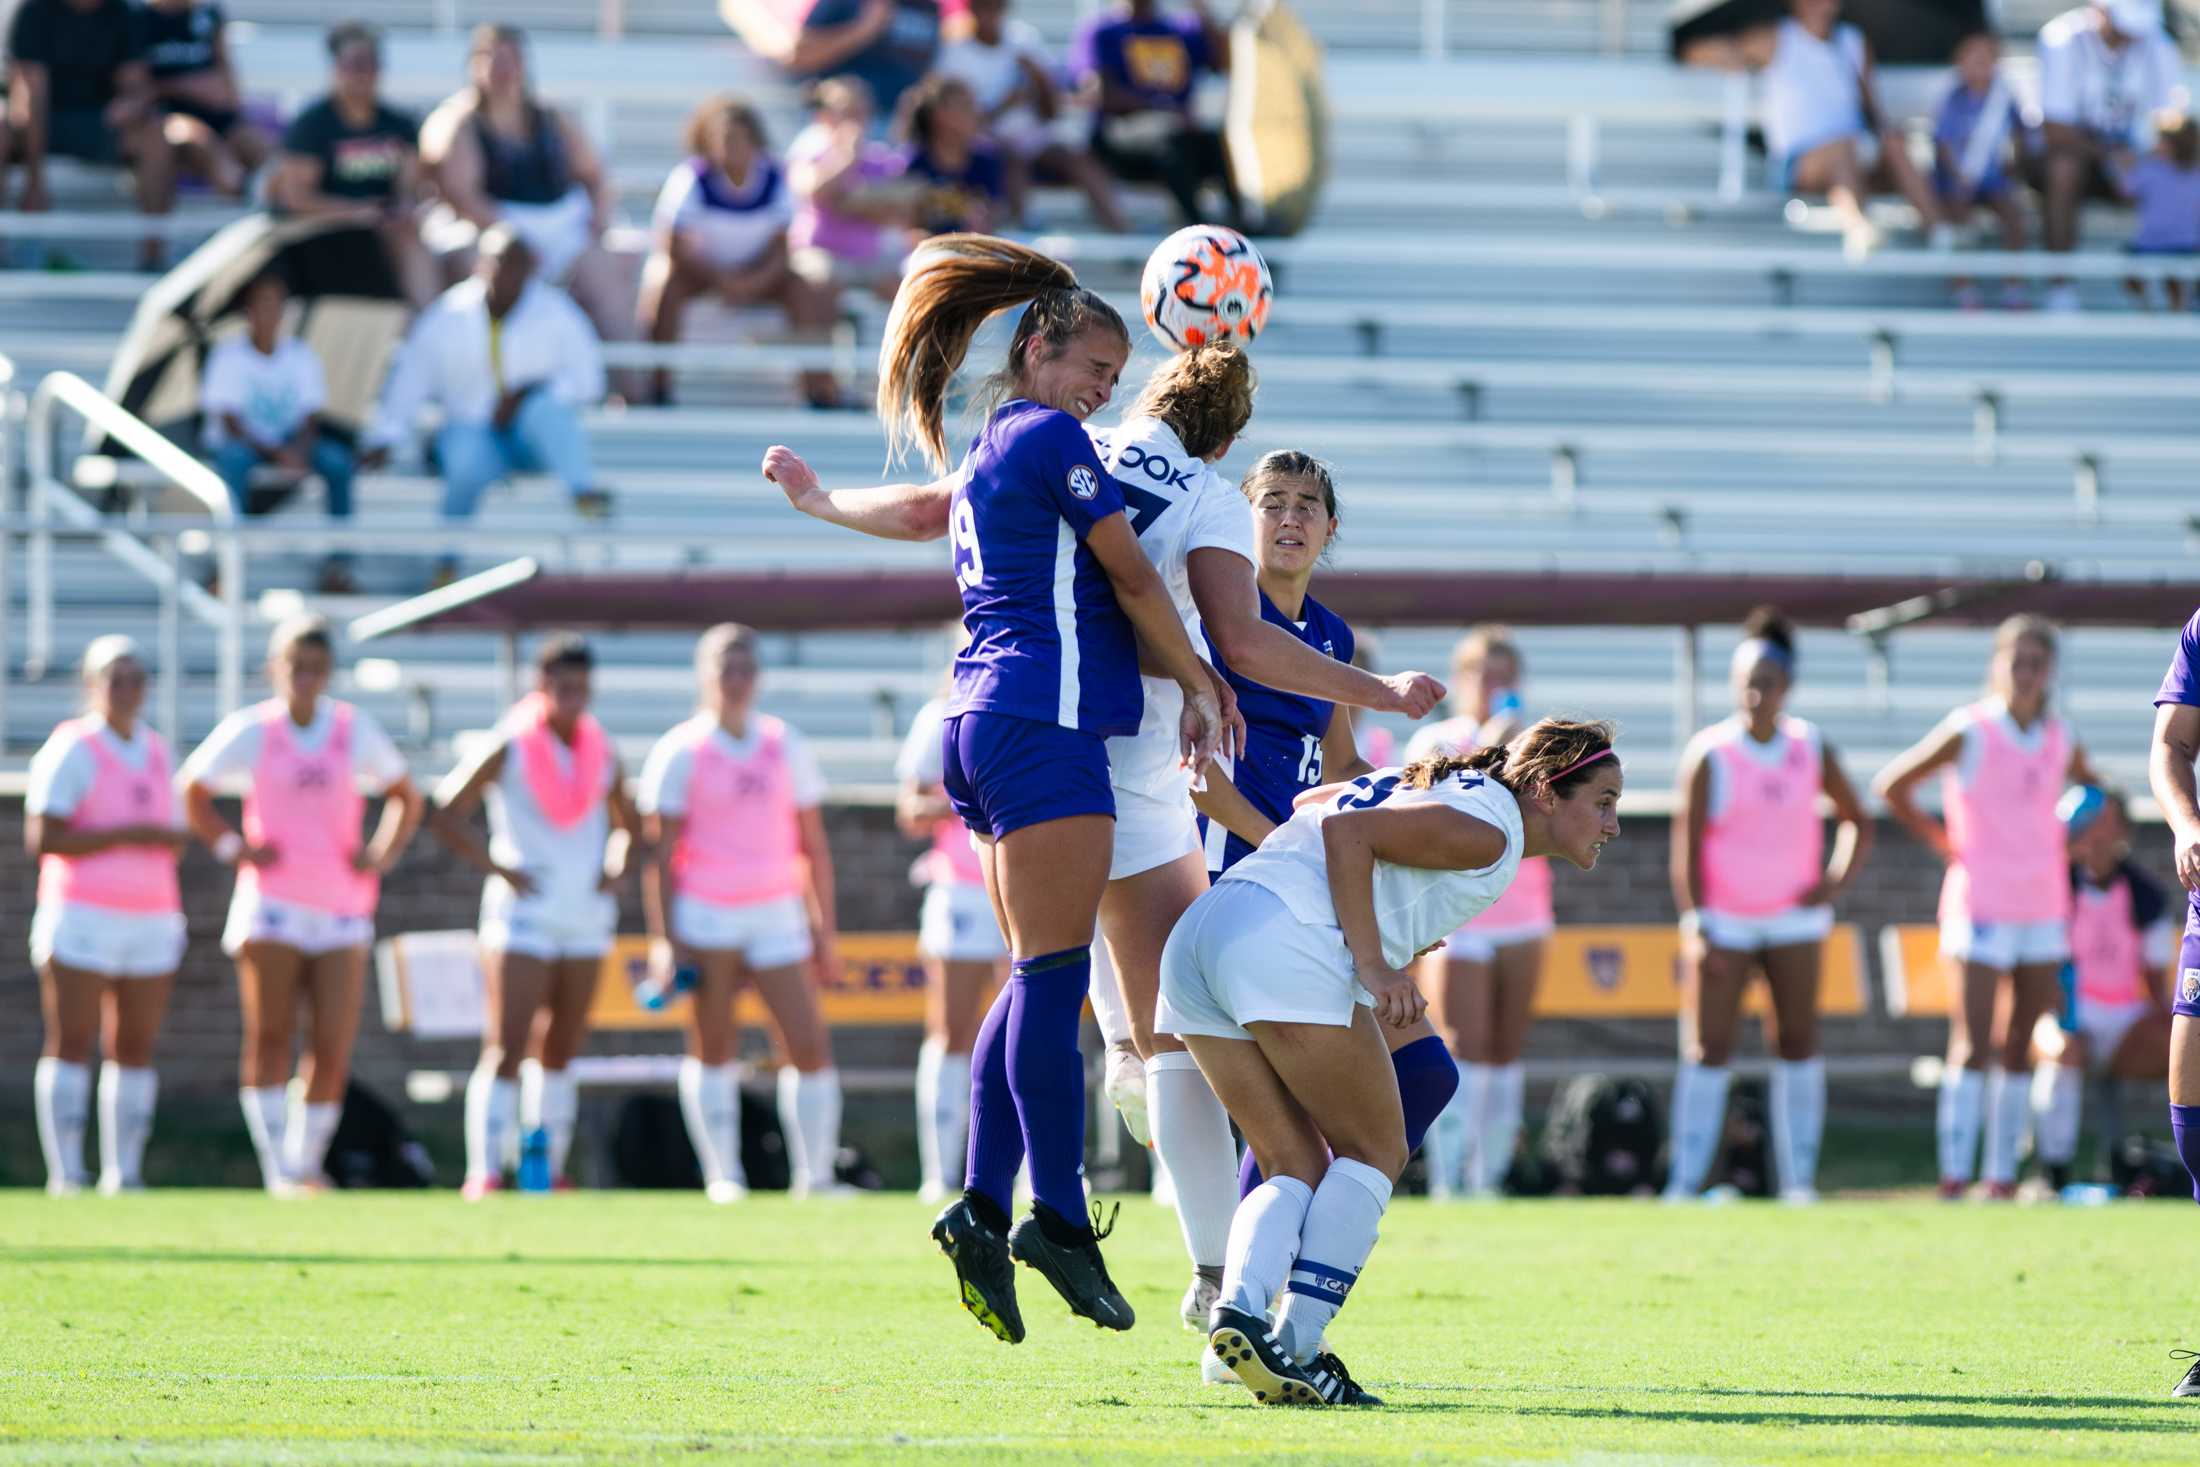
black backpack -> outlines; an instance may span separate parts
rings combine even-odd
[[[1649,1085],[1636,1078],[1589,1074],[1575,1077],[1561,1090],[1542,1136],[1540,1153],[1557,1191],[1577,1195],[1622,1195],[1652,1190],[1665,1135],[1663,1111]]]
[[[624,1187],[698,1190],[704,1181],[677,1099],[662,1094],[636,1093],[622,1101],[613,1140],[613,1160],[618,1183]],[[749,1187],[761,1190],[785,1189],[790,1177],[786,1148],[774,1105],[754,1103],[745,1095],[740,1115],[743,1170]]]
[[[407,1132],[394,1111],[364,1086],[355,1081],[348,1083],[339,1122],[324,1159],[324,1170],[339,1188],[423,1188],[434,1182],[434,1164],[425,1148]]]

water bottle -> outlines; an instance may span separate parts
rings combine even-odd
[[[2065,1205],[2084,1206],[2102,1206],[2118,1199],[2119,1193],[2115,1187],[2096,1183],[2073,1183],[2064,1187],[2059,1194],[2060,1201]]]
[[[680,966],[675,970],[669,985],[659,983],[654,977],[645,979],[635,987],[635,997],[645,1010],[655,1012],[663,1010],[675,996],[692,991],[699,983],[699,971],[692,966]]]
[[[1496,718],[1508,718],[1520,714],[1524,706],[1523,700],[1516,688],[1508,687],[1499,692],[1493,700],[1491,706],[1491,717]]]
[[[547,1130],[538,1126],[527,1131],[523,1136],[517,1174],[517,1188],[524,1193],[549,1193],[552,1185]]]

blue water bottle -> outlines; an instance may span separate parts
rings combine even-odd
[[[548,1135],[545,1129],[538,1126],[527,1131],[523,1136],[517,1173],[517,1188],[524,1193],[548,1193],[552,1186]]]
[[[699,983],[699,971],[691,965],[677,967],[669,984],[660,984],[655,978],[646,978],[634,988],[636,999],[644,1009],[653,1012],[662,1011],[675,996],[692,991]]]
[[[1523,701],[1517,689],[1508,687],[1498,693],[1491,705],[1491,717],[1496,718],[1506,718],[1520,714],[1524,706]]]

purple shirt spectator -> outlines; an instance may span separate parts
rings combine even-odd
[[[1160,110],[1185,111],[1199,74],[1214,68],[1203,26],[1197,15],[1183,15],[1138,19],[1118,14],[1094,18],[1081,28],[1070,50],[1070,71],[1078,77],[1096,75],[1134,94],[1146,107]]]
[[[2004,167],[2008,144],[2025,136],[2021,110],[2013,99],[2007,100],[2004,116],[1993,121],[2002,129],[2001,140],[1994,144],[1983,172],[1968,190],[1936,149],[1935,190],[1943,197],[1953,197],[1964,191],[1981,200],[1997,196],[2009,187]],[[1938,111],[1933,132],[1934,142],[1950,154],[1960,170],[1977,129],[1988,122],[1986,109],[1996,89],[1977,94],[1959,81],[1949,92]]]
[[[2200,168],[2182,169],[2166,159],[2149,155],[2118,171],[2119,186],[2137,207],[2136,225],[2128,248],[2137,253],[2200,253]],[[2179,666],[2185,665],[2184,644],[2180,643]]]
[[[887,234],[881,224],[822,206],[809,197],[799,198],[789,230],[790,248],[817,248],[841,260],[871,262],[880,255]],[[851,172],[857,187],[887,182],[900,177],[905,165],[901,151],[882,142],[864,142]],[[797,136],[790,145],[787,161],[791,170],[828,152],[834,144],[826,129],[813,126]]]

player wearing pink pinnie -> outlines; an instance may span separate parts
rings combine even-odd
[[[1683,965],[1679,1068],[1672,1103],[1672,1164],[1665,1194],[1670,1201],[1697,1197],[1717,1154],[1727,1111],[1728,1071],[1744,993],[1754,972],[1762,970],[1773,1002],[1766,1036],[1775,1053],[1770,1092],[1771,1136],[1780,1196],[1791,1204],[1813,1202],[1826,1105],[1825,1075],[1817,1038],[1823,941],[1833,926],[1832,899],[1853,879],[1870,847],[1871,825],[1838,757],[1815,726],[1784,711],[1793,687],[1796,649],[1793,626],[1772,607],[1751,612],[1731,663],[1734,715],[1696,735],[1682,756],[1670,868],[1682,932]],[[1840,826],[1831,857],[1825,855],[1824,812],[1828,806]]]
[[[778,1105],[796,1195],[834,1193],[842,1096],[816,987],[837,969],[833,870],[820,808],[826,785],[800,733],[754,707],[759,673],[755,631],[730,622],[713,627],[698,642],[696,665],[700,712],[659,739],[644,764],[638,800],[652,854],[642,881],[654,979],[668,985],[676,965],[692,964],[699,974],[691,1005],[688,1051],[678,1082],[683,1111],[712,1202],[733,1202],[747,1194],[741,1161],[735,996],[744,985],[756,988],[777,1031],[785,1063],[778,1076]]]
[[[2057,652],[2057,631],[2044,618],[2020,614],[2000,624],[1989,669],[1989,697],[1954,710],[1931,734],[1895,759],[1874,782],[1890,813],[1948,864],[1940,901],[1940,948],[1959,1001],[1951,1005],[1950,1046],[1939,1099],[1937,1133],[1942,1195],[1960,1197],[1971,1181],[1983,1123],[1985,1140],[1982,1173],[1991,1198],[2014,1197],[2017,1152],[2028,1117],[2032,1030],[2058,1000],[2060,970],[2069,957],[2070,895],[2065,831],[2055,809],[2066,782],[2097,783],[2071,728],[2049,706]],[[1916,787],[1937,771],[1942,777],[1943,819],[1936,821],[1915,805]]]
[[[507,1148],[515,1132],[544,1131],[553,1186],[560,1182],[577,1121],[577,1089],[566,1070],[587,1036],[589,1008],[617,927],[617,900],[637,822],[610,737],[589,712],[594,657],[588,644],[575,636],[549,638],[536,655],[536,686],[438,790],[430,827],[444,846],[485,876],[478,943],[487,987],[483,1051],[466,1091],[467,1198],[474,1201],[501,1188]],[[486,847],[475,835],[470,816],[485,799],[490,835]]]
[[[323,1159],[339,1120],[364,993],[365,970],[381,876],[394,864],[417,828],[424,804],[398,751],[371,714],[323,694],[333,672],[333,642],[324,619],[300,615],[276,627],[266,668],[275,696],[224,719],[177,772],[192,830],[238,872],[222,945],[237,964],[243,1023],[240,1099],[266,1186],[274,1193],[323,1185]],[[310,1012],[307,1049],[298,1066],[286,1118],[284,1089],[302,1000]],[[243,796],[241,835],[214,806],[222,793]],[[383,796],[383,809],[372,841],[362,839],[366,794]]]
[[[187,940],[176,873],[177,854],[190,839],[174,804],[168,744],[140,718],[148,676],[134,643],[124,636],[94,640],[82,660],[87,712],[59,725],[31,763],[26,801],[26,846],[39,864],[37,903],[30,930],[30,955],[39,977],[46,1038],[34,1071],[34,1102],[49,1194],[68,1195],[87,1185],[84,1144],[93,1105],[91,1057],[95,1036],[104,1028],[107,1052],[97,1085],[101,1164],[98,1186],[106,1194],[137,1189],[158,1086],[151,1054]]]
[[[905,835],[930,842],[911,876],[924,887],[917,946],[926,974],[925,1034],[916,1070],[916,1112],[922,1198],[939,1201],[961,1191],[968,1129],[971,1054],[990,996],[1008,977],[1008,948],[986,888],[982,860],[945,793],[941,736],[947,699],[938,696],[924,704],[914,716],[897,761],[897,822]]]
[[[1547,939],[1554,926],[1550,864],[1541,857],[1524,860],[1514,881],[1486,910],[1450,935],[1442,947],[1420,959],[1417,974],[1460,1071],[1461,1084],[1428,1136],[1426,1158],[1432,1197],[1491,1197],[1500,1191],[1514,1156],[1524,1112],[1524,1050]],[[1416,731],[1406,746],[1405,763],[1445,756],[1465,757],[1484,747],[1506,743],[1521,727],[1519,686],[1525,663],[1508,627],[1487,625],[1473,628],[1454,650],[1452,685],[1457,716]]]

